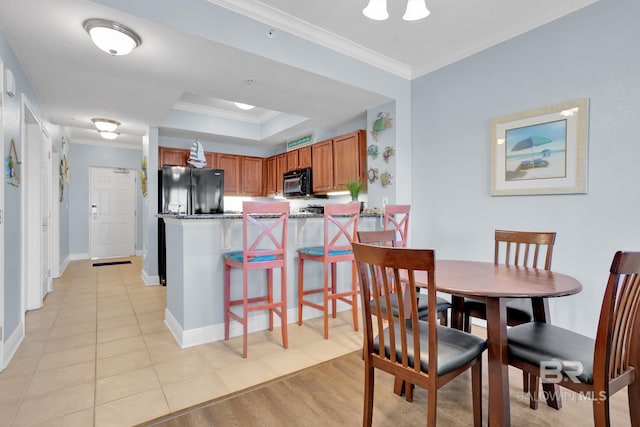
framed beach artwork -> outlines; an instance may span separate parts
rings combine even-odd
[[[588,99],[585,98],[561,104],[492,119],[491,154],[492,167],[491,186],[491,196],[512,195],[568,194],[587,193],[587,165]]]

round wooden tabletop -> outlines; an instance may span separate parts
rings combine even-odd
[[[436,290],[460,296],[502,297],[516,298],[521,297],[557,297],[575,294],[581,291],[582,287],[579,281],[570,276],[546,270],[515,266],[497,265],[490,262],[462,261],[458,260],[437,260],[435,271]],[[420,281],[417,276],[416,280]]]

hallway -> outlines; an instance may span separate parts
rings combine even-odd
[[[361,348],[361,334],[353,331],[349,312],[343,312],[331,324],[331,340],[322,339],[322,317],[306,322],[302,327],[292,324],[289,329],[289,350],[281,347],[279,331],[252,333],[249,338],[249,355],[246,360],[241,357],[242,337],[181,350],[164,324],[166,287],[145,286],[141,278],[141,258],[134,257],[131,264],[94,267],[91,260],[71,261],[62,277],[54,281],[53,290],[46,298],[44,308],[26,313],[26,337],[7,369],[0,374],[0,418],[3,426],[62,425],[85,426],[129,426],[248,387]]]

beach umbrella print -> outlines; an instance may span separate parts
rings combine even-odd
[[[533,150],[535,146],[536,147],[551,142],[551,139],[545,137],[539,136],[530,136],[520,141],[514,145],[511,151],[520,151],[528,149],[532,150],[531,151],[531,160],[530,167],[538,167]],[[546,166],[548,163],[540,161],[542,163],[547,163],[540,166]],[[528,163],[528,161],[523,163],[520,167],[524,166],[524,163]]]

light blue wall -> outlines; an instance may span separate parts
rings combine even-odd
[[[640,2],[633,0],[603,0],[589,7],[414,81],[412,87],[413,147],[412,181],[425,184],[413,187],[413,217],[422,219],[412,222],[414,244],[434,247],[439,258],[493,260],[493,230],[499,228],[558,232],[553,257],[553,269],[578,277],[585,289],[576,296],[555,299],[551,303],[553,321],[588,335],[594,336],[605,283],[615,250],[640,250],[640,192],[638,188],[638,159],[640,155],[640,55],[636,54],[640,31],[637,20],[640,15]],[[490,119],[584,97],[590,98],[588,194],[570,195],[490,197]]]
[[[136,191],[136,231],[136,251],[142,250],[142,197],[140,189],[139,175],[142,153],[141,149],[132,149],[70,143],[69,153],[69,166],[71,174],[71,179],[68,185],[69,209],[69,223],[74,225],[69,229],[69,247],[70,255],[74,258],[83,258],[89,255],[89,167],[125,168],[134,170],[137,176]]]
[[[22,251],[21,230],[21,188],[6,183],[3,170],[3,177],[0,185],[4,185],[4,243],[4,286],[4,323],[5,327],[4,338],[5,342],[20,325],[22,319],[21,306],[21,255]],[[4,95],[4,132],[5,148],[8,152],[11,139],[15,140],[18,156],[23,160],[20,129],[21,113],[21,96],[25,95],[41,120],[46,121],[48,117],[14,53],[3,34],[0,32],[0,56],[3,60],[5,70],[9,69],[14,73],[16,84],[16,94],[12,97]],[[5,154],[1,156],[4,160]]]

